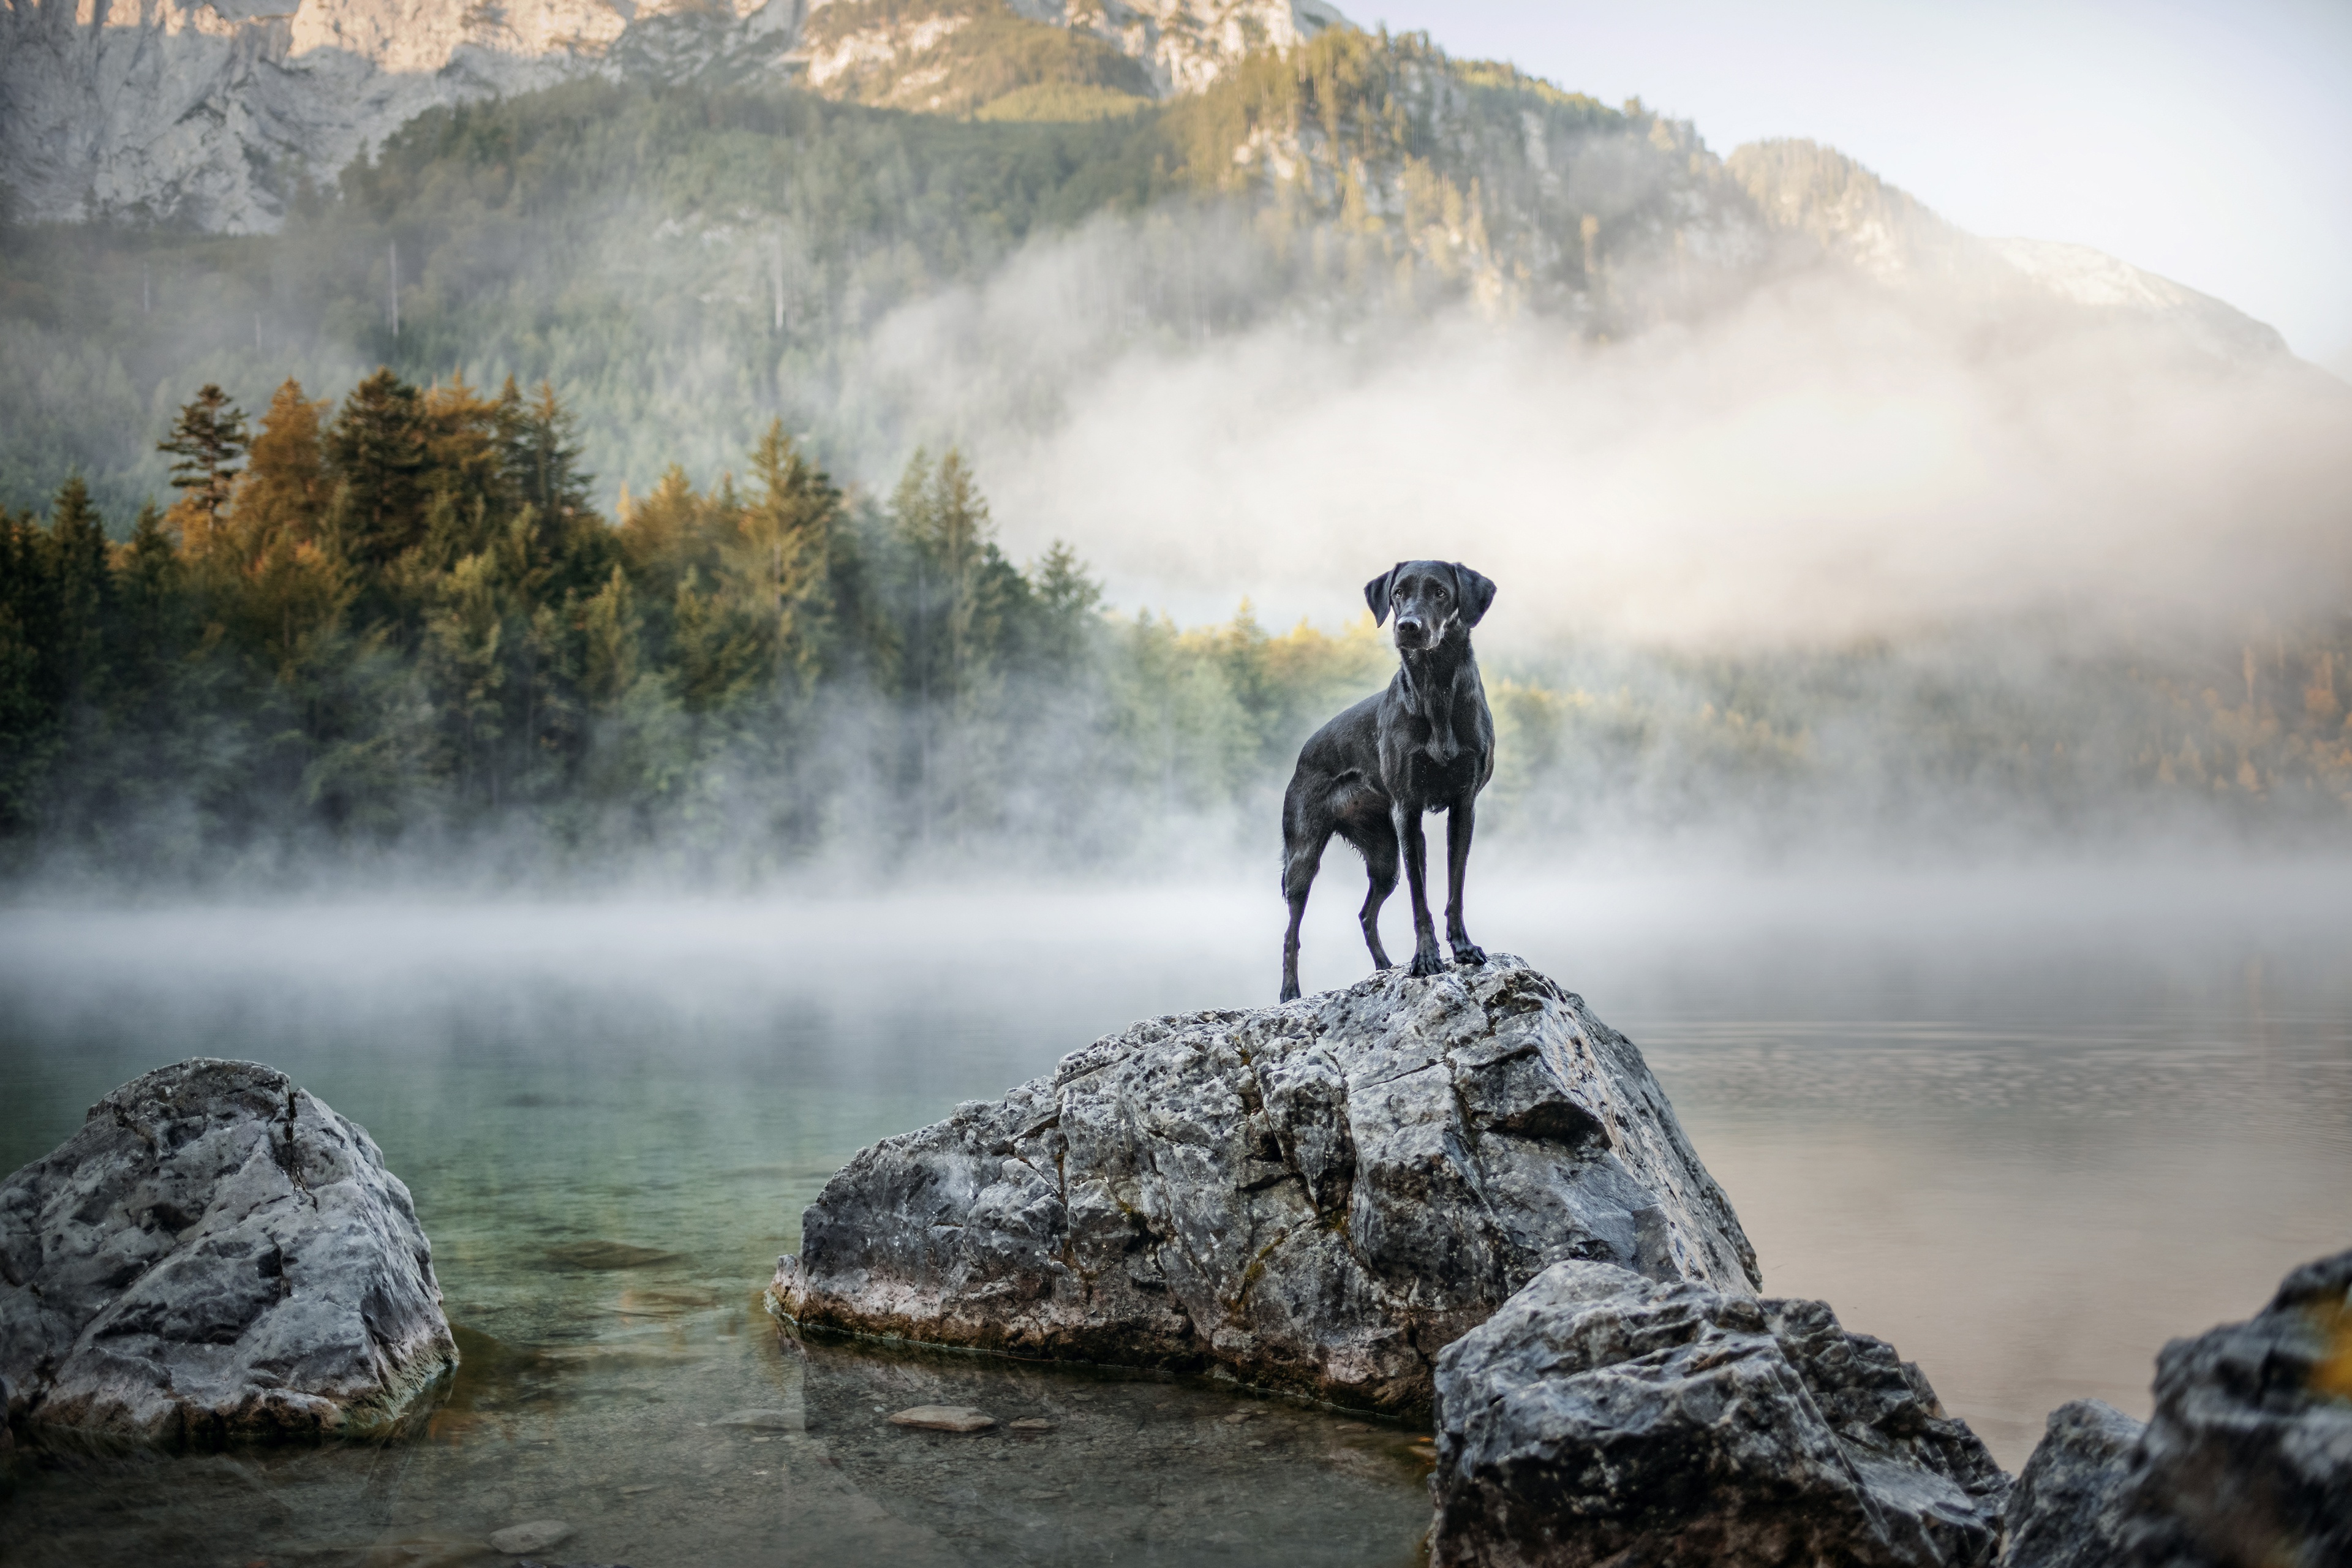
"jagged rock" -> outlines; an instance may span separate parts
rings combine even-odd
[[[410,1195],[367,1134],[274,1069],[257,1064],[196,1058],[148,1074],[106,1096],[68,1142],[0,1183],[0,1372],[10,1388],[9,1419],[21,1425],[153,1439],[373,1431],[396,1420],[422,1391],[456,1364],[457,1355]]]
[[[1550,1263],[1587,1257],[1738,1293],[1756,1287],[1754,1255],[1727,1199],[1700,1163],[1637,1050],[1555,984],[1517,959],[1496,954],[1487,964],[1420,981],[1397,971],[1285,1006],[1167,1017],[1108,1037],[996,1102],[967,1102],[947,1121],[866,1149],[831,1180],[804,1216],[803,1253],[781,1260],[771,1295],[780,1312],[803,1324],[1036,1356],[1202,1370],[1391,1410],[1426,1407],[1434,1355]]]
[[[1944,1414],[1925,1377],[1884,1342],[1843,1331],[1825,1303],[1729,1295],[1700,1284],[1650,1281],[1613,1265],[1568,1261],[1549,1268],[1438,1359],[1433,1568],[1580,1568],[1605,1563],[1659,1568],[1986,1564],[1994,1560],[2009,1480],[1965,1424]]]
[[[2158,1358],[2154,1414],[2145,1428],[2089,1402],[2061,1408],[2028,1466],[2011,1520],[2010,1568],[2070,1568],[2113,1564],[2126,1568],[2338,1568],[2352,1562],[2352,1250],[2294,1269],[2256,1318],[2168,1344]]]
[[[2059,1407],[2049,1416],[2044,1436],[2019,1478],[2007,1511],[2008,1542],[2002,1562],[2009,1568],[2103,1568],[2120,1560],[2122,1549],[2120,1504],[2131,1479],[2133,1456],[2143,1430],[2142,1424],[2101,1401],[2082,1399]]]

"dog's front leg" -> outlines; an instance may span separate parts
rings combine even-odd
[[[1463,912],[1466,866],[1475,827],[1475,796],[1466,795],[1454,803],[1448,812],[1448,853],[1449,893],[1446,913],[1447,938],[1456,963],[1483,964],[1486,956],[1467,936]]]
[[[1444,966],[1440,957],[1425,886],[1426,843],[1422,818],[1423,809],[1418,803],[1408,804],[1401,801],[1392,805],[1391,816],[1403,854],[1405,876],[1411,899],[1417,946],[1409,973],[1418,978],[1442,973]]]

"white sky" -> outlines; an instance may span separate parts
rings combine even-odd
[[[2352,0],[2236,0],[2227,5],[2158,0],[1981,0],[1969,5],[1870,0],[1355,0],[1345,8],[1360,25],[1426,31],[1451,54],[1500,58],[1613,104],[1638,94],[1648,106],[1691,121],[1718,153],[1759,137],[1802,136],[1837,147],[1971,232],[2084,243],[2225,300],[2280,329],[2296,353],[2352,378]]]

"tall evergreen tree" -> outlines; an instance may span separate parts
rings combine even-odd
[[[289,378],[278,388],[251,444],[247,469],[235,493],[233,527],[241,563],[258,559],[280,538],[298,544],[317,539],[321,530],[331,495],[321,442],[320,419],[327,404],[310,400],[298,382]]]
[[[168,437],[157,448],[179,458],[172,467],[172,486],[184,493],[173,510],[173,519],[193,548],[203,549],[228,505],[239,461],[250,445],[245,415],[215,384],[202,386],[195,399],[182,407]]]
[[[381,568],[424,540],[427,427],[418,389],[382,367],[353,388],[326,433],[323,447],[329,471],[341,489],[337,510],[342,552],[354,562]]]
[[[77,474],[65,481],[53,505],[47,543],[55,607],[54,642],[42,652],[52,668],[51,684],[59,703],[68,705],[98,700],[106,683],[106,632],[114,610],[114,584],[103,524],[82,478]]]

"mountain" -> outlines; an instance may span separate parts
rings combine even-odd
[[[1822,253],[1885,283],[1927,287],[1987,298],[1996,303],[2041,302],[2074,306],[2160,331],[2205,354],[2231,361],[2263,361],[2287,355],[2279,332],[2221,300],[2084,246],[2018,238],[1981,238],[1959,229],[1844,154],[1808,141],[1790,138],[1748,144],[1735,150],[1725,164],[1769,223],[1808,237]]]
[[[428,109],[596,78],[667,84],[802,83],[827,95],[935,111],[972,112],[1011,94],[1013,117],[1079,117],[1204,87],[1247,52],[1289,46],[1345,20],[1319,0],[5,0],[0,6],[0,173],[22,216],[52,220],[116,216],[168,220],[222,233],[275,229],[305,182],[329,183],[349,161]]]
[[[879,481],[919,443],[1045,430],[1085,404],[1106,364],[1279,329],[1375,343],[1441,317],[1544,320],[1593,344],[1721,315],[1787,287],[1877,291],[1954,344],[2118,333],[2195,366],[2293,363],[2273,332],[2219,302],[2092,252],[1970,237],[1832,149],[1783,141],[1717,156],[1689,122],[1567,91],[1502,64],[1454,59],[1424,37],[1363,34],[1324,11],[1172,0],[1157,9],[1056,9],[1045,22],[991,0],[843,0],[803,13],[565,11],[566,0],[406,30],[356,0],[205,32],[160,0],[141,24],[172,47],[115,48],[138,30],[25,6],[0,16],[114,86],[81,103],[9,47],[7,108],[13,127],[47,116],[47,138],[8,137],[11,176],[33,214],[71,208],[59,193],[81,180],[90,212],[176,221],[19,224],[0,258],[0,505],[37,506],[78,469],[112,517],[165,487],[155,443],[194,387],[212,381],[257,408],[288,374],[323,395],[384,363],[415,379],[552,380],[575,405],[598,473],[643,490],[675,462],[705,479],[735,463],[772,416],[821,438],[837,472]],[[213,60],[212,75],[172,76],[171,58]],[[379,134],[411,99],[450,96]],[[1303,42],[1232,53],[1285,27]],[[499,50],[469,41],[494,26],[521,41]],[[299,116],[340,104],[332,135]]]

